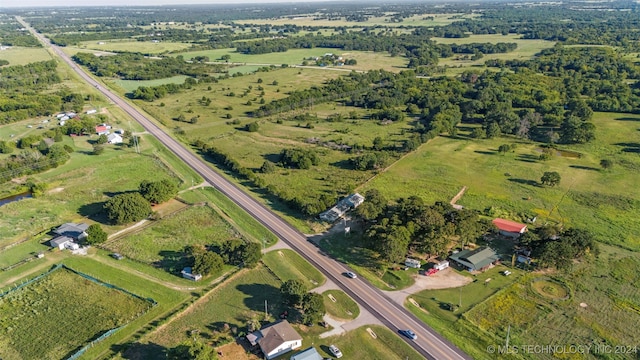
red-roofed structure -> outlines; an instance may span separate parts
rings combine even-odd
[[[111,128],[104,125],[100,125],[95,127],[95,130],[98,135],[107,135],[110,133],[109,128]]]
[[[517,238],[522,234],[527,231],[527,225],[512,221],[499,218],[493,219],[493,224],[497,227],[499,231],[502,235],[510,237]]]

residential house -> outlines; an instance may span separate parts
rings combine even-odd
[[[254,346],[257,344],[261,349],[267,360],[270,360],[283,354],[301,347],[302,343],[302,338],[290,324],[286,319],[278,322],[270,324],[257,331],[246,336],[247,340]]]
[[[500,234],[507,237],[516,238],[520,237],[523,233],[527,231],[527,225],[512,221],[499,218],[497,218],[492,221],[494,225],[498,228]]]
[[[483,271],[489,268],[493,264],[499,261],[499,257],[492,248],[484,247],[478,247],[477,249],[471,250],[467,249],[451,255],[449,258],[456,263],[470,271]]]
[[[109,134],[107,137],[108,141],[106,141],[110,144],[119,144],[123,142],[123,140],[121,136],[117,134],[113,133],[115,134]]]
[[[60,236],[64,236],[72,238],[74,241],[81,240],[87,237],[86,231],[90,225],[83,223],[65,223],[53,231],[53,233]]]
[[[99,135],[107,135],[110,133],[109,128],[110,130],[110,126],[102,125],[100,125],[95,127],[95,132]]]
[[[306,349],[299,352],[295,354],[290,357],[290,360],[323,360],[323,358],[317,351],[314,347],[310,347]]]
[[[349,210],[354,209],[363,203],[365,199],[361,194],[355,193],[339,201],[335,206],[319,215],[320,219],[329,222],[333,222],[342,217],[346,214]]]
[[[56,248],[56,247],[62,250],[65,248],[66,244],[71,243],[73,243],[73,239],[69,237],[65,236],[59,236],[49,241],[51,247]]]

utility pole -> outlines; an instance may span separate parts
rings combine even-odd
[[[510,327],[510,326],[509,324],[508,329],[507,335],[506,339],[505,348],[508,348],[509,344]]]
[[[461,304],[462,292],[462,287],[460,287],[459,290],[459,308],[461,308]]]
[[[267,304],[267,300],[265,298],[265,320],[269,319],[268,318],[268,314],[267,309],[268,308]]]

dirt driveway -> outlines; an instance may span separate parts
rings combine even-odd
[[[464,276],[456,272],[450,268],[444,270],[429,276],[420,275],[416,274],[414,277],[415,283],[411,286],[405,289],[397,291],[384,291],[384,293],[398,303],[403,304],[408,296],[415,293],[425,290],[431,290],[453,288],[463,286],[473,281],[471,277]]]

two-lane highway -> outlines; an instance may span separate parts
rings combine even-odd
[[[87,74],[56,46],[52,46],[44,37],[38,34],[23,21],[18,18],[21,23],[35,34],[44,44],[48,46],[86,81],[95,87],[137,121],[151,134],[156,137],[168,148],[203,177],[208,182],[268,228],[352,297],[356,301],[384,323],[394,333],[401,329],[412,329],[418,336],[417,340],[405,340],[421,354],[430,359],[471,359],[467,355],[423,323],[401,305],[396,303],[379,290],[362,278],[350,279],[343,275],[347,271],[351,271],[345,265],[325,255],[302,234],[270,210],[215,171],[204,161],[170,136],[163,130],[126,101],[97,82]]]

